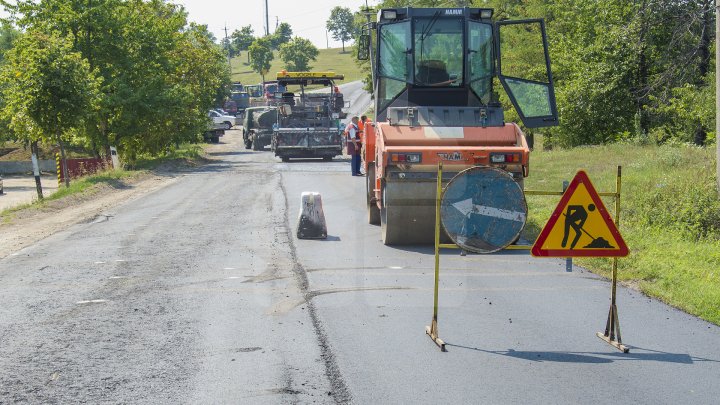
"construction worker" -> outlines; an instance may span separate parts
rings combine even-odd
[[[367,117],[368,116],[365,115],[361,116],[359,122],[358,121],[358,126],[360,133],[360,139],[362,144],[366,143],[365,142],[365,125],[367,121]]]
[[[366,141],[365,136],[366,138],[366,133],[365,129],[368,123],[368,118],[366,115],[362,115],[358,123],[358,125],[360,133],[361,151],[360,150],[361,161],[362,163],[362,157],[365,156],[365,149]]]
[[[351,170],[352,176],[361,176],[360,169],[360,153],[361,149],[360,132],[358,125],[359,121],[358,116],[353,116],[350,122],[345,129],[345,133],[347,149],[347,154],[351,156]]]

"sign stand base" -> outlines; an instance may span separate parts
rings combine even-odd
[[[611,300],[611,303],[604,333],[600,332],[595,333],[598,337],[619,350],[624,353],[629,353],[629,348],[622,344],[617,306],[617,265],[618,259],[614,256],[612,264]],[[616,206],[616,211],[620,208]]]
[[[432,324],[425,327],[426,334],[431,338],[440,349],[442,352],[446,351],[445,346],[445,342],[441,339],[438,336],[437,320],[433,318]]]
[[[616,305],[611,305],[608,316],[606,328],[604,333],[600,332],[595,333],[598,337],[619,350],[624,353],[629,353],[629,348],[622,344],[622,339],[621,337]]]

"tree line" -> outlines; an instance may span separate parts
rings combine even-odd
[[[260,37],[255,37],[253,28],[249,25],[233,32],[230,37],[222,41],[231,57],[239,56],[245,50],[247,57],[247,62],[254,71],[264,76],[269,70],[276,54],[272,51],[277,51],[286,68],[291,71],[304,71],[311,70],[311,61],[315,61],[319,53],[318,49],[309,40],[298,37],[293,37],[292,27],[287,23],[283,22],[278,25],[274,33]],[[345,42],[351,41],[355,37],[358,28],[354,20],[354,16],[349,8],[337,6],[332,9],[325,26],[335,40],[341,41],[345,53]]]
[[[383,0],[378,7],[479,7],[494,8],[494,20],[544,18],[546,22],[560,121],[559,127],[542,130],[546,144],[567,147],[625,141],[641,143],[692,142],[703,145],[714,140],[715,116],[715,70],[714,61],[715,17],[714,2],[709,0],[489,0]]]
[[[0,0],[9,17],[0,22],[0,140],[14,140],[29,144],[38,142],[59,146],[63,155],[68,144],[92,151],[96,156],[109,155],[110,145],[116,146],[128,161],[134,161],[140,154],[160,155],[182,142],[199,140],[208,125],[207,110],[222,103],[230,89],[230,68],[226,59],[246,51],[252,67],[257,72],[267,73],[276,50],[289,70],[309,70],[319,51],[308,39],[295,37],[289,24],[281,22],[271,36],[255,37],[251,26],[243,27],[218,44],[206,26],[190,22],[183,6],[160,0],[97,0],[82,2],[71,0],[22,0],[15,2]],[[349,40],[341,21],[333,17],[334,30],[342,41]]]
[[[186,11],[180,6],[160,0],[95,0],[89,3],[66,0],[25,0],[11,4],[2,2],[11,17],[1,26],[0,43],[4,50],[0,70],[0,136],[27,142],[39,141],[62,146],[66,143],[81,146],[99,156],[108,154],[109,146],[116,145],[129,161],[143,153],[157,155],[182,142],[196,140],[207,128],[207,110],[224,97],[229,83],[229,69],[225,56],[206,26],[189,23]]]

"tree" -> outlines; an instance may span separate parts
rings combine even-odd
[[[271,39],[271,38],[267,36],[265,37],[256,39],[249,48],[249,52],[251,59],[251,68],[256,72],[262,75],[263,83],[265,80],[265,75],[269,70],[271,66],[271,63],[274,58]]]
[[[233,31],[230,38],[231,45],[238,55],[239,55],[241,51],[247,51],[252,43],[255,39],[253,29],[251,25],[247,25],[238,30]],[[250,63],[249,54],[248,55],[248,64]]]
[[[97,155],[101,146],[107,151],[110,145],[117,145],[131,162],[138,153],[163,154],[172,145],[180,141],[196,141],[205,128],[206,113],[229,80],[229,70],[221,48],[216,44],[206,26],[192,24],[188,25],[187,14],[182,7],[159,0],[95,0],[91,2],[68,0],[43,0],[36,2],[31,0],[18,2],[11,10],[19,27],[29,30],[56,32],[72,41],[72,50],[80,53],[101,78],[101,96],[94,116],[85,120],[85,127],[75,129],[77,143],[92,149]]]
[[[326,28],[332,35],[333,39],[337,40],[342,42],[342,52],[345,53],[345,42],[352,39],[356,30],[354,24],[354,17],[350,9],[338,6],[337,6],[331,10],[330,16],[326,23]]]
[[[221,38],[220,44],[222,48],[228,56],[230,58],[234,57],[238,54],[237,53],[233,46],[232,46],[230,38]]]
[[[283,22],[279,24],[272,36],[272,41],[273,49],[278,49],[284,44],[288,43],[292,39],[293,31],[288,23]]]
[[[0,66],[5,63],[5,53],[13,47],[14,43],[21,34],[13,26],[6,22],[2,22],[0,25]],[[13,138],[13,132],[9,125],[9,121],[0,117],[0,141]],[[4,109],[4,100],[0,96],[0,109]]]
[[[12,48],[15,40],[21,35],[20,32],[7,22],[2,22],[0,25],[0,63],[2,63],[4,59],[4,53]]]
[[[53,139],[59,144],[63,161],[66,159],[62,136],[72,129],[78,127],[82,120],[89,117],[97,102],[99,85],[99,81],[81,54],[72,50],[72,43],[70,39],[56,34],[47,34],[36,31],[30,31],[18,40],[15,47],[7,54],[8,59],[0,74],[0,78],[4,84],[1,97],[6,101],[1,113],[17,134],[23,134],[27,141],[34,142],[40,139],[47,141]],[[69,179],[65,162],[65,184],[69,187]]]
[[[311,68],[309,64],[311,60],[315,60],[319,53],[318,49],[308,40],[303,38],[295,37],[289,42],[281,46],[279,52],[280,58],[284,61],[286,69],[293,71],[306,71]]]

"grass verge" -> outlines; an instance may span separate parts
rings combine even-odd
[[[578,169],[585,169],[599,193],[615,191],[616,166],[623,166],[622,176],[620,230],[630,249],[630,256],[618,259],[619,279],[647,294],[720,326],[720,200],[717,195],[714,148],[701,148],[684,145],[662,146],[639,146],[624,144],[584,147],[569,150],[535,151],[531,154],[531,175],[526,179],[525,188],[536,190],[561,190],[563,180],[571,180]],[[559,201],[559,197],[528,196],[529,216],[524,238],[534,240]],[[610,275],[611,259],[576,259],[577,263],[606,277]],[[603,200],[610,213],[614,213],[613,199],[609,198]]]

